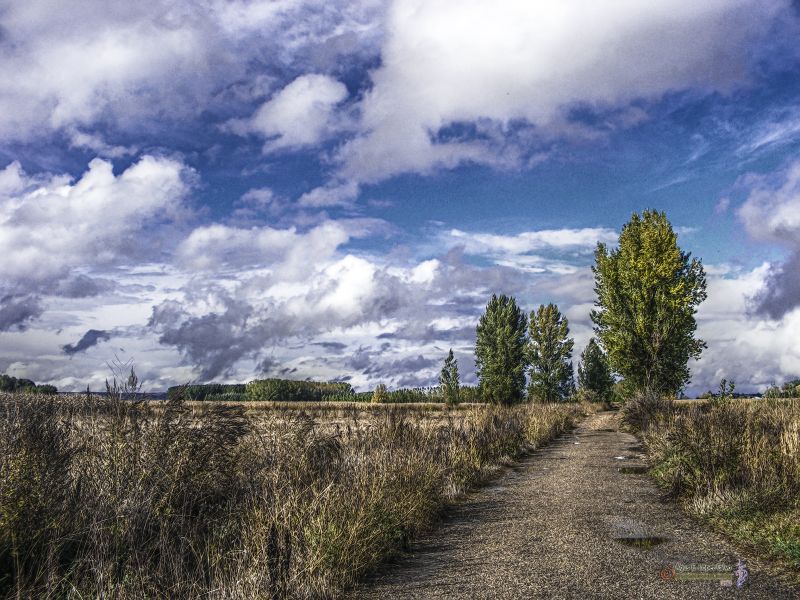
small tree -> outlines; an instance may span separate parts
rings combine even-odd
[[[706,280],[701,262],[679,248],[676,236],[664,212],[644,211],[641,216],[635,213],[621,231],[618,249],[610,250],[600,242],[595,253],[596,263],[594,267],[597,310],[590,313],[597,335],[608,354],[610,365],[635,390],[647,389],[657,393],[676,393],[689,381],[688,359],[699,357],[706,343],[695,338],[697,306],[706,298]]]
[[[578,369],[578,387],[590,401],[610,402],[614,392],[614,379],[611,372],[606,355],[597,343],[592,337],[581,355],[581,359]]]
[[[734,399],[735,382],[723,378],[720,382],[717,394],[710,394],[710,401],[713,403],[724,403]]]
[[[571,357],[574,341],[568,337],[569,332],[568,321],[560,312],[555,304],[541,305],[536,312],[531,312],[529,323],[529,348],[530,374],[529,399],[545,402],[562,401],[569,397],[574,390],[573,371]]]
[[[379,383],[375,388],[372,395],[371,402],[374,403],[382,403],[386,401],[387,395],[387,388],[385,384]]]
[[[490,402],[504,404],[519,402],[523,399],[525,383],[526,355],[526,318],[513,297],[493,295],[480,319],[476,333],[476,365],[481,397]]]
[[[440,376],[440,385],[443,398],[448,405],[453,405],[459,403],[460,384],[457,361],[451,348],[447,356],[444,361]]]

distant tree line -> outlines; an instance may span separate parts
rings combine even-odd
[[[767,398],[800,398],[800,379],[793,379],[780,386],[771,386],[764,392],[763,396]]]
[[[22,378],[17,378],[4,374],[0,374],[0,392],[32,393],[35,394],[57,394],[57,387],[47,384],[37,385],[33,380]]]
[[[458,363],[451,347],[443,362],[437,387],[390,389],[379,383],[372,392],[356,393],[349,383],[264,379],[236,385],[213,384],[170,387],[169,398],[180,394],[187,399],[245,401],[338,401],[388,403],[443,402],[451,405],[461,402],[486,402],[504,404],[582,400],[605,403],[646,389],[660,394],[677,394],[689,379],[688,359],[698,358],[706,343],[694,337],[696,326],[695,315],[698,304],[706,298],[705,275],[701,262],[678,248],[677,237],[664,213],[646,210],[640,215],[635,213],[622,229],[616,249],[598,243],[593,269],[596,295],[595,309],[590,313],[595,333],[581,353],[575,385],[572,357],[574,346],[567,318],[554,303],[542,304],[527,315],[512,296],[493,294],[476,326],[475,358],[478,386],[461,386]],[[797,394],[797,385],[773,393]]]

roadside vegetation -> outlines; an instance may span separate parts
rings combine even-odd
[[[689,360],[698,357],[706,344],[695,336],[695,309],[707,297],[703,264],[678,248],[677,238],[663,213],[647,211],[633,217],[621,232],[618,248],[610,250],[600,243],[596,252],[595,285],[598,296],[592,318],[598,339],[606,353],[610,369],[622,378],[615,386],[623,399],[622,424],[643,438],[654,479],[693,515],[767,555],[781,560],[796,573],[800,571],[800,400],[779,399],[797,397],[797,379],[766,391],[764,399],[744,400],[736,396],[734,382],[722,379],[718,393],[708,393],[702,402],[677,403],[672,400],[689,380]],[[591,379],[607,382],[601,368]],[[584,366],[578,380],[585,381],[590,374]],[[585,349],[584,365],[595,350]]]
[[[637,396],[626,404],[623,410],[626,421],[635,425],[646,447],[652,474],[665,491],[681,502],[687,511],[736,539],[783,563],[796,573],[800,573],[800,399],[741,399],[718,397],[702,402],[676,404],[664,399],[647,399]]]
[[[431,525],[446,504],[526,450],[539,446],[571,427],[582,409],[576,404],[471,407],[454,418],[445,410],[437,420],[423,419],[425,411],[387,406],[366,424],[356,418],[334,424],[313,420],[305,411],[273,412],[257,422],[244,416],[243,407],[211,402],[198,421],[179,397],[162,404],[125,401],[121,393],[58,400],[36,395],[12,394],[0,396],[0,595],[21,598],[332,598],[387,557],[403,548],[417,533]]]

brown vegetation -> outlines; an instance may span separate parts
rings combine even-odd
[[[224,403],[208,405],[199,418],[178,398],[161,405],[95,397],[66,401],[35,396],[9,395],[0,397],[0,594],[10,597],[125,598],[330,598],[429,526],[447,502],[531,445],[540,445],[571,426],[581,409],[574,404],[503,407],[486,406],[438,413],[438,421],[420,427],[425,411],[387,407],[367,421],[354,417],[332,426],[321,424],[304,411],[274,411],[254,422],[240,407]]]
[[[788,564],[796,572],[800,571],[800,400],[763,399],[759,400],[720,399],[704,402],[673,404],[660,399],[655,403],[639,396],[623,409],[627,421],[638,426],[648,451],[653,474],[661,484],[684,503],[688,510],[733,536]]]

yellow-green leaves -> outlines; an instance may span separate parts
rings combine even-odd
[[[706,298],[705,274],[701,262],[679,248],[676,236],[664,212],[646,210],[640,215],[635,213],[621,231],[618,249],[610,250],[603,244],[597,244],[595,271],[596,309],[591,315],[602,346],[606,349],[611,368],[639,388],[649,387],[666,392],[677,392],[689,379],[688,359],[698,357],[706,344],[694,338],[696,323],[694,316],[697,305]]]

